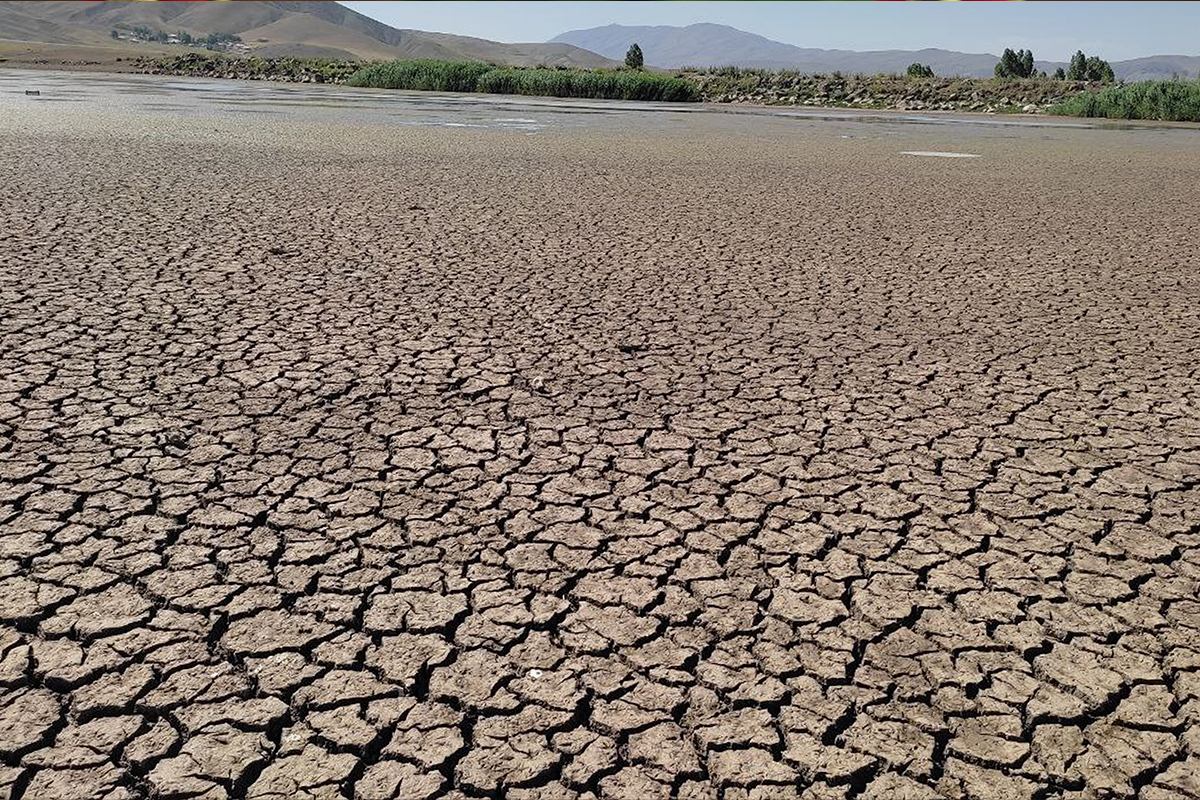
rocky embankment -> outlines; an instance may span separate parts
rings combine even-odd
[[[683,75],[695,82],[707,102],[844,107],[880,109],[966,111],[993,113],[1035,113],[1098,84],[1048,79],[1011,80],[943,78],[909,78],[902,76],[867,76],[809,75],[796,73],[730,69],[711,72],[688,72]]]
[[[732,68],[708,72],[682,72],[680,76],[695,83],[706,102],[876,109],[962,111],[993,113],[1036,113],[1098,84],[1047,79],[1013,80],[941,78],[909,78],[902,76],[861,76],[817,75]],[[343,83],[364,64],[360,62],[302,58],[236,58],[206,53],[191,53],[179,56],[136,59],[134,71],[149,74],[182,75],[217,78],[310,83]]]
[[[216,78],[309,83],[342,83],[363,65],[359,62],[304,58],[232,58],[210,54],[190,53],[185,55],[157,58],[138,58],[135,71],[146,74],[181,75]]]

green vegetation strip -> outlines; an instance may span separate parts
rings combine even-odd
[[[302,58],[232,58],[210,53],[192,53],[171,57],[134,59],[142,72],[227,78],[347,84],[371,88],[659,101],[759,102],[769,104],[953,110],[1019,111],[1032,104],[1036,110],[1068,116],[1200,122],[1200,82],[1156,81],[1104,86],[1100,83],[1043,78],[1015,79],[964,79],[929,77],[925,65],[913,64],[908,75],[821,75],[729,67],[685,70],[674,77],[635,69],[589,70],[544,67],[502,67],[475,61],[410,60],[370,63]]]
[[[1068,116],[1109,118],[1118,119],[1200,122],[1200,84],[1180,81],[1149,81],[1113,86],[1097,91],[1084,92],[1071,97],[1049,109],[1049,113]]]
[[[499,67],[479,62],[424,60],[410,60],[371,64],[355,72],[347,81],[349,85],[369,88],[505,94],[652,101],[696,101],[701,99],[699,89],[689,80],[630,69],[618,70],[588,70],[539,67]]]

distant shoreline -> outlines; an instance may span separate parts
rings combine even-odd
[[[1108,86],[1050,79],[915,78],[897,75],[815,75],[751,69],[724,68],[717,70],[677,72],[677,79],[658,71],[642,74],[662,81],[682,79],[695,87],[698,101],[706,104],[876,111],[980,113],[988,114],[1057,114],[1069,116],[1197,122],[1174,96],[1200,90],[1183,81]],[[28,58],[2,58],[0,69],[52,70],[342,85],[361,69],[390,63],[300,58],[232,58],[212,54],[190,53],[172,56],[119,56],[108,59]],[[529,77],[542,73],[547,80],[527,81],[528,86],[515,86],[512,81],[500,82],[508,91],[406,83],[361,83],[369,88],[438,91],[462,91],[507,95],[575,97],[640,101],[674,99],[650,94],[577,94],[557,90],[552,79],[575,73],[587,79],[589,71],[530,67],[499,70]],[[1146,92],[1134,86],[1169,95],[1169,102],[1139,103]],[[460,62],[422,61],[423,64],[448,67]]]
[[[1037,113],[1091,87],[1085,83],[1043,79],[1011,80],[960,78],[913,78],[891,75],[808,75],[760,70],[727,69],[676,73],[695,87],[700,101],[712,103],[874,110],[978,112],[985,113]],[[359,68],[379,69],[376,65],[315,59],[243,59],[198,55],[135,60],[133,70],[148,74],[160,74],[290,81],[304,83],[343,83]],[[453,83],[421,85],[402,82],[364,84],[382,88],[457,90]],[[420,62],[449,67],[456,62]],[[527,67],[520,72],[533,73],[542,71]],[[536,91],[521,91],[516,94],[543,94]],[[561,70],[544,70],[551,77]],[[579,96],[565,93],[557,96]]]

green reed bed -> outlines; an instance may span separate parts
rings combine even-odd
[[[524,95],[652,101],[694,101],[699,99],[699,93],[694,85],[683,79],[632,70],[577,70],[498,68],[481,75],[476,88],[480,92]]]
[[[349,85],[371,88],[528,95],[562,97],[657,101],[696,101],[700,99],[699,91],[693,83],[685,79],[634,70],[582,70],[578,69],[499,67],[479,62],[459,62],[428,60],[379,62],[364,67],[349,77]]]
[[[351,85],[371,88],[455,92],[474,92],[480,76],[493,69],[491,65],[479,62],[463,61],[446,61],[422,59],[374,63],[366,66],[351,75],[347,82]]]
[[[1082,92],[1048,109],[1050,113],[1068,116],[1111,118],[1116,119],[1200,122],[1200,83],[1179,81],[1150,81],[1113,86],[1097,91]]]

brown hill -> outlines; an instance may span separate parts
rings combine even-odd
[[[108,45],[118,47],[113,52],[136,52],[137,45],[115,46],[110,37],[111,30],[127,30],[140,25],[169,32],[184,31],[195,36],[217,33],[237,34],[253,53],[272,56],[291,55],[317,55],[351,59],[424,58],[471,59],[518,65],[549,64],[588,67],[615,66],[615,62],[579,47],[560,43],[509,44],[455,35],[392,28],[329,0],[297,2],[288,0],[259,0],[255,2],[171,3],[56,0],[32,3],[1,0],[0,5],[0,40],[68,45]]]
[[[90,44],[99,42],[101,38],[100,34],[82,26],[63,25],[44,16],[41,4],[9,2],[0,2],[0,39],[13,41],[40,42],[60,44]]]

